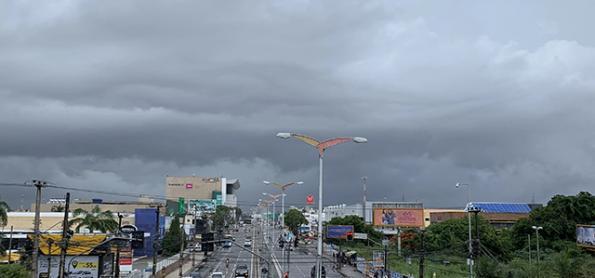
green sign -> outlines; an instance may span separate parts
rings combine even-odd
[[[183,197],[179,197],[178,202],[178,213],[180,214],[184,214],[186,213],[185,200]]]
[[[212,195],[214,200],[215,200],[217,205],[221,205],[223,204],[222,199],[222,195],[220,191],[213,191]]]

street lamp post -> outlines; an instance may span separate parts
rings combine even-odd
[[[539,278],[540,276],[540,257],[539,238],[539,230],[541,230],[544,228],[540,226],[532,226],[532,229],[534,229],[536,234],[536,240],[537,256],[536,260],[537,264],[537,277]]]
[[[273,213],[272,211],[273,216],[272,220],[273,220],[272,232],[271,245],[271,250],[273,247],[273,245],[275,241],[275,223],[276,205],[276,201],[278,201],[278,197],[281,195],[275,195],[268,193],[262,193],[262,194],[271,198],[272,199],[268,200],[268,203],[272,203],[272,207]]]
[[[285,196],[286,196],[285,192],[287,188],[293,185],[299,185],[304,183],[301,181],[296,182],[292,182],[284,184],[273,182],[267,181],[263,181],[264,184],[270,184],[278,188],[282,191],[282,211],[281,216],[282,214],[282,219],[281,226],[284,226],[284,222],[285,204]]]
[[[349,142],[362,143],[367,143],[367,139],[362,137],[342,137],[330,139],[321,142],[311,137],[304,135],[292,133],[278,133],[276,136],[283,139],[295,138],[317,149],[319,156],[319,180],[318,223],[317,255],[316,266],[316,278],[322,278],[322,215],[323,193],[323,163],[324,151],[329,148],[336,145]]]
[[[470,205],[470,188],[469,184],[458,182],[460,183],[456,183],[455,187],[458,188],[462,188],[460,187],[465,186],[467,190],[467,203],[466,208],[468,215],[468,257],[469,273],[469,277],[472,278],[473,276],[473,262],[472,251],[473,253],[472,247],[472,233],[471,216],[471,212],[467,211]]]

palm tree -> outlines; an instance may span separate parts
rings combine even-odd
[[[5,226],[7,223],[7,213],[10,209],[7,203],[3,201],[0,201],[0,226]]]
[[[108,210],[102,212],[99,206],[95,206],[90,213],[85,210],[80,208],[74,209],[73,215],[74,219],[69,222],[70,227],[76,227],[75,230],[78,233],[81,227],[86,227],[92,233],[95,231],[99,231],[103,233],[110,232],[115,232],[118,228],[118,223],[115,218],[112,212]]]

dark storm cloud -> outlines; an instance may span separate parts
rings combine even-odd
[[[317,192],[317,153],[301,142],[283,141],[273,137],[279,131],[303,132],[322,139],[332,136],[366,136],[370,144],[340,146],[328,151],[325,167],[327,203],[360,201],[362,176],[368,176],[371,199],[422,200],[429,206],[456,206],[465,201],[464,194],[453,189],[455,181],[473,183],[473,198],[482,200],[541,201],[556,193],[572,194],[594,188],[593,104],[595,100],[595,43],[584,22],[593,21],[587,13],[592,4],[587,1],[559,8],[557,2],[486,3],[443,1],[431,4],[405,1],[370,2],[366,1],[243,1],[224,3],[220,1],[146,3],[142,1],[92,2],[58,1],[44,4],[24,1],[0,3],[0,159],[2,181],[21,181],[35,177],[48,179],[60,184],[117,191],[163,194],[164,175],[196,175],[238,177],[242,182],[240,201],[254,204],[266,187],[261,180],[287,181],[303,180],[305,184],[291,189],[288,203],[302,203],[305,194]],[[19,197],[22,189],[2,192],[2,198]]]

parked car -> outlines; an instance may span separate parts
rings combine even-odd
[[[213,278],[223,278],[225,277],[223,273],[221,272],[213,272],[210,277]]]
[[[244,247],[251,247],[252,245],[252,244],[251,240],[245,240],[244,245]]]
[[[224,248],[228,248],[232,247],[232,242],[228,240],[224,242],[223,247]]]

